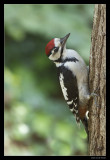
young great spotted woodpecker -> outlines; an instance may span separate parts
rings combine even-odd
[[[78,123],[80,123],[80,119],[81,120],[85,127],[85,129],[88,135],[88,122],[87,122],[89,118],[88,115],[89,111],[88,110],[88,103],[91,97],[93,97],[93,94],[90,94],[89,90],[88,81],[88,69],[84,61],[80,55],[74,50],[70,49],[66,49],[66,42],[68,38],[70,35],[70,33],[63,38],[55,38],[50,41],[46,46],[45,51],[49,59],[53,61],[58,69],[58,71],[59,79],[60,83],[64,98],[66,101],[72,113],[75,115],[77,124]]]

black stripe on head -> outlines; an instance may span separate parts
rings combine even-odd
[[[60,48],[58,47],[53,47],[48,55],[48,57],[52,54],[52,50],[57,49],[58,50]],[[54,55],[57,51],[55,52],[54,50]]]
[[[53,47],[49,54],[48,53],[48,57],[52,54],[52,50],[54,50],[54,51],[53,55],[57,53],[59,49],[59,47]]]

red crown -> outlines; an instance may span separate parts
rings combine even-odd
[[[50,51],[52,50],[55,45],[54,43],[54,39],[53,39],[49,42],[48,43],[45,48],[46,55],[49,55]]]

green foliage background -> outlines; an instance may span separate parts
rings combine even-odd
[[[4,20],[5,24],[5,71],[4,69],[5,85],[4,87],[5,91],[5,137],[4,141],[5,155],[49,155],[53,156],[62,155],[62,156],[69,155],[87,155],[87,149],[86,134],[82,125],[78,128],[73,115],[69,110],[67,105],[63,98],[57,76],[57,72],[54,64],[50,61],[48,59],[45,54],[45,46],[52,38],[63,37],[68,33],[71,33],[67,43],[67,47],[76,50],[85,60],[88,65],[89,58],[93,17],[94,6],[93,4],[83,5],[67,4],[63,5],[41,4],[5,4],[4,8],[5,14]]]

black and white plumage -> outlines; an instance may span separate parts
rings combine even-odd
[[[66,49],[66,42],[70,34],[68,34],[63,38],[55,38],[50,41],[45,48],[46,54],[50,60],[52,60],[55,64],[58,70],[58,72],[59,80],[64,97],[71,111],[76,117],[76,121],[80,123],[80,119],[83,123],[84,124],[88,124],[85,122],[86,114],[88,113],[87,109],[88,101],[90,100],[91,96],[89,92],[88,81],[88,70],[86,65],[84,61],[80,55],[75,51],[71,49]]]
[[[58,67],[58,73],[60,84],[64,97],[64,98],[66,101],[69,107],[69,108],[71,111],[76,117],[76,121],[79,122],[80,120],[78,113],[79,99],[79,95],[78,91],[77,80],[75,76],[74,74],[73,76],[73,73],[65,67],[63,66],[65,65],[62,65]]]

